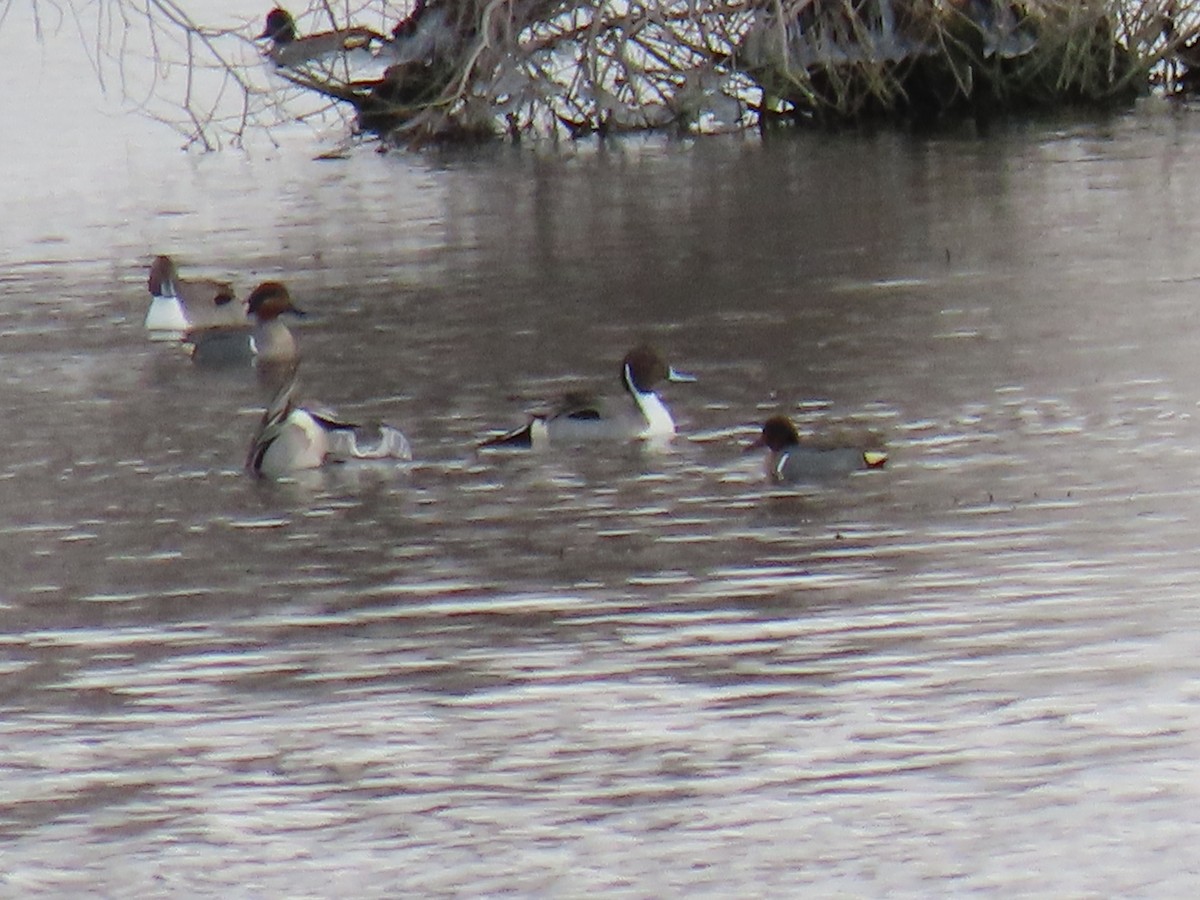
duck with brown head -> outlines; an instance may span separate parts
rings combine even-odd
[[[766,471],[769,479],[778,482],[798,482],[815,481],[827,477],[848,474],[857,470],[880,468],[886,464],[889,455],[879,449],[870,449],[843,441],[818,441],[802,443],[798,431],[790,419],[783,415],[775,415],[764,421],[760,437],[746,450],[767,449]]]
[[[261,283],[250,295],[247,301],[249,314],[254,321],[251,338],[252,349],[258,361],[268,363],[284,363],[296,360],[299,354],[297,343],[290,330],[280,317],[285,314],[302,317],[306,315],[305,311],[295,306],[285,285],[275,280]]]
[[[385,37],[370,29],[357,26],[315,33],[304,36],[299,35],[294,18],[286,9],[276,7],[268,13],[263,31],[254,39],[271,41],[266,55],[279,67],[292,67],[307,64],[335,54],[344,54],[355,50],[368,49],[373,42],[382,45],[388,43]]]
[[[305,316],[306,312],[294,305],[287,287],[279,281],[268,281],[259,285],[247,298],[248,327],[224,327],[190,330],[184,340],[191,345],[193,360],[200,364],[213,365],[243,364],[253,361],[260,366],[292,366],[299,360],[299,346],[293,334],[281,317],[286,314]]]
[[[524,426],[482,441],[479,447],[538,448],[549,444],[560,445],[584,444],[599,440],[636,440],[663,441],[675,435],[675,421],[655,388],[664,381],[691,382],[696,378],[678,372],[665,361],[653,347],[641,345],[627,352],[621,364],[621,383],[627,402],[606,402],[588,394],[568,393],[552,412],[534,415]]]
[[[144,322],[146,328],[153,334],[176,336],[191,329],[247,325],[246,302],[238,301],[231,285],[226,282],[207,279],[184,279],[179,276],[177,268],[170,256],[158,255],[151,263],[148,280],[151,303]]]

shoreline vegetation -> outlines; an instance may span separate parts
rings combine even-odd
[[[1200,11],[1188,0],[643,0],[351,0],[345,5],[313,0],[307,8],[263,10],[259,20],[221,29],[192,21],[170,0],[153,0],[124,19],[150,37],[143,50],[123,36],[113,57],[124,73],[131,54],[141,53],[156,66],[155,95],[168,95],[171,114],[153,113],[206,150],[242,142],[250,130],[341,114],[351,135],[378,139],[385,147],[479,140],[576,137],[646,131],[698,134],[784,127],[843,127],[878,122],[917,126],[1073,107],[1118,109],[1151,92],[1186,97],[1200,90]]]

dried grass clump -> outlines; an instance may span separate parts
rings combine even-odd
[[[741,129],[752,121],[748,98],[754,87],[752,80],[729,62],[752,17],[745,5],[676,0],[648,2],[552,2],[543,0],[432,0],[429,8],[446,10],[459,36],[451,54],[422,65],[391,68],[383,77],[368,81],[345,80],[325,69],[282,72],[290,82],[351,104],[357,111],[359,125],[401,143],[502,133],[517,139],[525,135],[610,133],[664,128],[714,130]]]
[[[1164,34],[1163,3],[1089,2],[1085,0],[870,0],[792,0],[762,6],[738,56],[767,94],[767,107],[799,119],[841,123],[874,116],[928,119],[951,113],[977,113],[1079,104],[1124,103],[1149,84],[1150,71],[1173,51]]]
[[[654,129],[709,132],[742,128],[776,118],[838,124],[876,117],[927,120],[950,114],[974,114],[1069,105],[1126,103],[1156,77],[1169,80],[1189,47],[1200,71],[1196,16],[1172,1],[1118,2],[1111,0],[811,0],[664,0],[660,2],[550,2],[544,0],[442,0],[463,36],[454,58],[442,60],[437,77],[407,81],[426,86],[414,102],[394,102],[379,85],[354,100],[360,124],[402,142],[485,134],[582,134]]]

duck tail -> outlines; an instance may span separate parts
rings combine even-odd
[[[863,453],[863,460],[866,467],[870,469],[883,468],[886,464],[889,458],[887,453],[882,451],[867,451]]]
[[[389,43],[389,38],[369,28],[359,26],[355,26],[348,29],[343,45],[345,50],[368,49],[373,42],[383,46]]]
[[[483,440],[476,445],[477,449],[494,448],[528,449],[533,447],[533,427],[536,419],[531,419],[528,423],[514,430]]]

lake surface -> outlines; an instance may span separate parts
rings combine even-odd
[[[135,118],[14,140],[0,197],[0,394],[8,443],[0,469],[0,673],[0,893],[121,896],[671,896],[1192,895],[1200,882],[1200,653],[1197,294],[1195,114],[1145,108],[1111,120],[1060,120],[920,137],[893,134],[621,142],[379,155],[318,162],[308,134],[273,151],[185,156],[165,129]],[[233,279],[240,290],[281,277],[310,316],[298,325],[304,396],[402,426],[417,457],[408,467],[345,468],[282,484],[250,479],[241,468],[264,398],[251,370],[205,371],[143,331],[147,263],[171,252],[188,272]],[[648,339],[699,380],[665,390],[681,432],[667,451],[623,445],[532,454],[477,454],[472,445],[580,379],[616,386],[620,356]],[[777,489],[745,448],[763,417],[788,412],[808,434],[861,426],[885,436],[889,468],[808,488]]]

